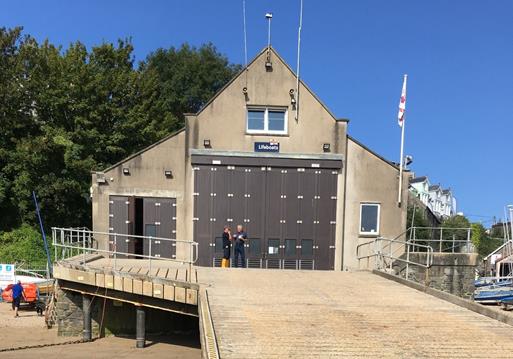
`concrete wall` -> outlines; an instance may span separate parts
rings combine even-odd
[[[409,272],[408,279],[436,289],[450,293],[465,298],[470,298],[474,291],[475,270],[478,264],[478,254],[454,253],[433,253],[433,265],[428,269],[417,266],[409,266]],[[410,253],[410,261],[418,263],[426,263],[426,253]],[[394,268],[396,273],[404,277],[405,275],[405,264],[397,262]]]
[[[358,244],[368,242],[379,236],[391,239],[405,231],[406,225],[409,172],[405,172],[403,177],[402,206],[398,207],[398,182],[399,172],[397,168],[371,152],[353,139],[348,138],[347,145],[346,178],[344,240],[344,259],[343,263],[344,269],[357,269],[359,265],[356,254]],[[360,235],[360,206],[361,202],[380,203],[380,225],[379,232],[372,236],[366,235]],[[372,246],[367,246],[368,251]]]
[[[177,239],[191,239],[191,235],[186,229],[182,214],[185,210],[186,203],[184,195],[185,167],[185,131],[180,132],[167,138],[152,146],[148,149],[132,156],[101,174],[96,173],[92,175],[92,182],[91,193],[93,198],[92,202],[93,220],[93,231],[109,232],[109,195],[116,195],[155,197],[173,197],[177,199]],[[101,249],[108,249],[108,239],[97,236]],[[164,174],[164,170],[170,170],[173,174],[172,178],[167,178]],[[129,168],[130,175],[123,175],[122,168]],[[97,182],[97,177],[105,177],[106,183]]]
[[[323,153],[322,143],[330,143],[332,152],[344,154],[345,150],[346,121],[337,121],[333,116],[314,96],[302,83],[300,87],[299,118],[295,120],[296,112],[292,106],[289,90],[296,90],[296,76],[273,50],[270,58],[273,64],[273,71],[266,71],[265,65],[266,57],[263,53],[242,74],[237,77],[202,110],[197,115],[188,118],[188,132],[190,148],[203,148],[203,139],[210,139],[213,150],[241,151],[254,152],[254,142],[260,141],[267,142],[271,139],[279,140],[281,153]],[[255,135],[246,133],[246,124],[247,106],[275,106],[288,109],[288,135]],[[247,99],[242,91],[247,86]]]

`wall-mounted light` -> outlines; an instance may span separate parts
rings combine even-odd
[[[326,152],[330,152],[330,144],[328,143],[324,143],[323,146],[323,151]]]
[[[247,87],[243,87],[242,91],[244,95],[247,95],[248,92]]]
[[[209,148],[211,147],[211,143],[210,139],[204,139],[204,146],[205,148]]]
[[[291,103],[294,107],[296,105],[295,90],[290,88],[289,93],[291,99]]]
[[[403,162],[405,167],[406,167],[412,163],[413,161],[413,156],[409,155],[406,155],[404,158],[404,162]]]
[[[171,178],[173,177],[172,172],[171,170],[164,170],[164,174],[166,178]]]
[[[129,168],[123,168],[122,171],[124,175],[130,175],[130,171]]]

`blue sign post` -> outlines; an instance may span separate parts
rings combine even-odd
[[[254,145],[254,151],[257,152],[279,152],[280,147],[279,143],[275,142],[255,142]]]

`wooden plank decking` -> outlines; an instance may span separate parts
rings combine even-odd
[[[197,306],[199,285],[197,279],[196,268],[192,267],[192,273],[189,273],[189,267],[176,262],[157,260],[152,261],[151,266],[148,261],[133,259],[115,259],[96,256],[87,256],[85,262],[83,255],[74,258],[56,263],[54,267],[54,274],[55,278],[101,288],[105,288],[127,293],[157,298],[195,306]]]

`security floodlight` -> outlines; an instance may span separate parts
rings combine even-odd
[[[265,16],[267,19],[272,19],[273,16],[272,13],[266,13]]]
[[[124,175],[130,175],[130,171],[129,168],[123,168],[122,171]]]
[[[325,152],[329,152],[330,150],[330,144],[328,143],[324,143],[323,146],[323,151]]]
[[[165,169],[164,174],[166,178],[171,178],[172,176],[172,171],[170,170],[166,170]]]
[[[205,139],[204,142],[204,146],[205,148],[209,148],[211,147],[211,143],[210,139]]]
[[[407,155],[406,157],[405,155],[404,161],[404,165],[406,166],[410,165],[413,161],[413,157],[411,155]]]

